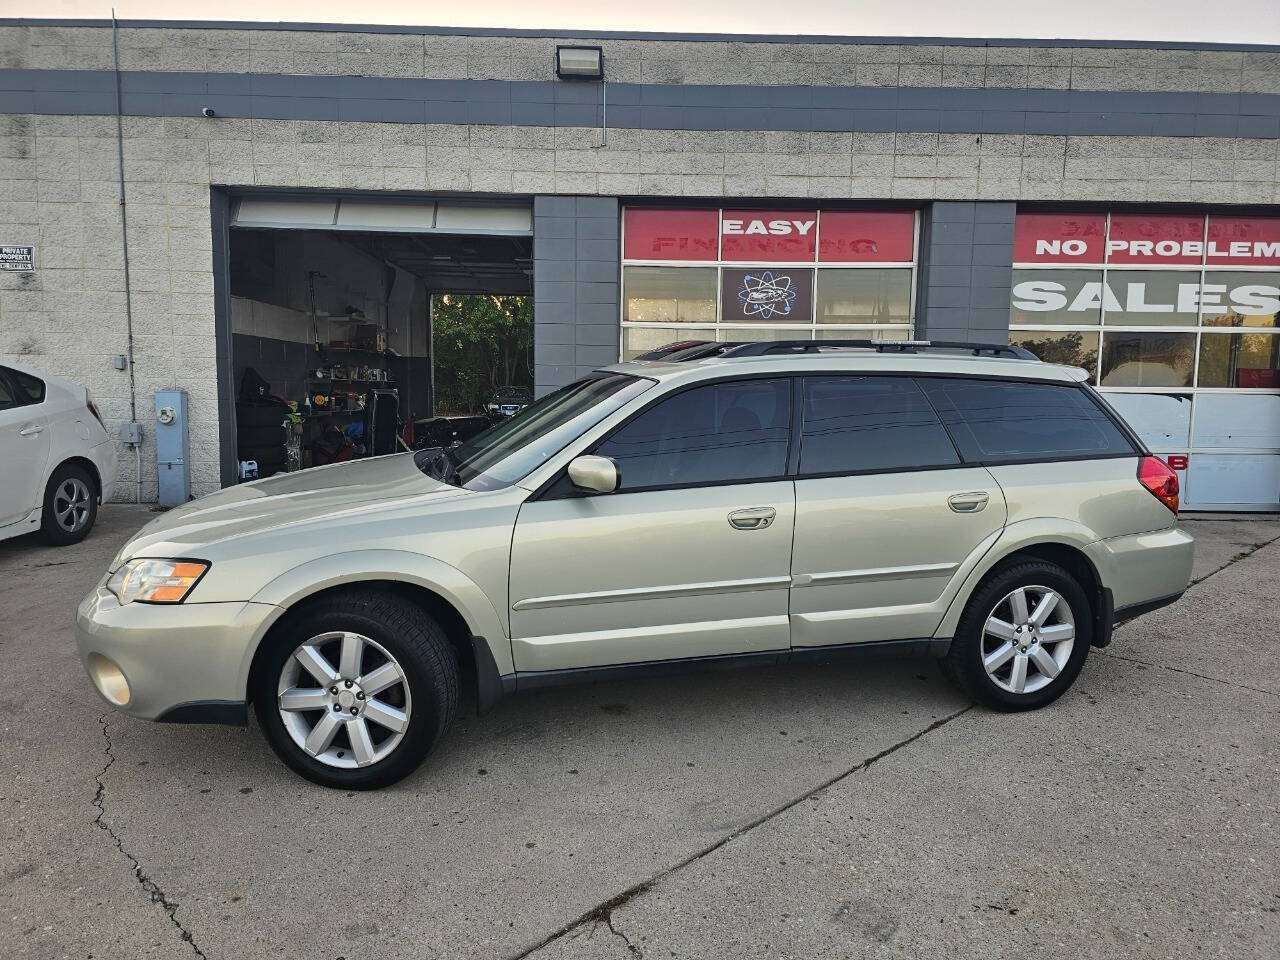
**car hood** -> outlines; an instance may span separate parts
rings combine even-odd
[[[288,526],[399,505],[407,501],[440,500],[469,495],[467,491],[425,476],[416,466],[413,455],[404,453],[314,468],[239,485],[174,508],[146,525],[124,546],[111,565],[112,570],[128,559],[140,556],[197,557],[201,548],[217,542],[258,534]]]

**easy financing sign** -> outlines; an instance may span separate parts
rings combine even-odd
[[[1019,271],[1041,267],[1079,266],[1081,273],[1047,269],[1013,284],[1012,306],[1019,311],[1095,313],[1101,308],[1109,312],[1164,314],[1231,311],[1244,315],[1274,315],[1280,312],[1280,218],[1162,214],[1100,214],[1018,213],[1015,230],[1014,265]],[[1184,268],[1176,283],[1168,284],[1165,273],[1157,285],[1140,268],[1175,268]],[[1204,281],[1196,267],[1210,271]],[[1105,282],[1100,269],[1108,268]],[[1158,285],[1161,295],[1151,292]]]

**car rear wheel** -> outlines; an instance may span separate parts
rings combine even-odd
[[[71,545],[84,539],[94,524],[98,508],[96,487],[92,478],[83,467],[68,463],[55,470],[46,487],[41,520],[41,536],[47,543],[57,546]]]
[[[944,665],[957,685],[980,703],[997,710],[1016,711],[1040,708],[1055,700],[1071,686],[1083,666],[1092,637],[1092,614],[1084,589],[1063,567],[1044,561],[1029,561],[1001,569],[977,590],[966,607]]]
[[[354,591],[323,599],[288,621],[273,634],[272,644],[256,669],[253,696],[255,711],[271,747],[293,770],[316,783],[340,789],[372,789],[392,784],[412,772],[430,752],[456,714],[459,687],[458,666],[453,648],[441,628],[421,610],[398,596],[372,591]]]

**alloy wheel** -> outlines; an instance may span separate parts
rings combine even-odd
[[[1047,687],[1066,667],[1075,643],[1076,627],[1070,604],[1060,593],[1046,586],[1034,585],[1015,588],[996,604],[984,622],[981,649],[983,665],[989,678],[1000,688],[1013,694],[1029,694]]]
[[[401,664],[382,646],[367,636],[343,630],[319,634],[296,647],[281,670],[278,687],[278,707],[283,726],[296,745],[311,757],[329,766],[347,769],[370,766],[388,757],[401,742],[408,727],[412,706],[407,676]]]
[[[77,533],[87,524],[90,515],[91,505],[89,488],[84,481],[76,477],[70,477],[58,485],[53,497],[53,507],[55,518],[59,526],[68,533]]]

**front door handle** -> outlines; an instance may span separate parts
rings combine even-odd
[[[758,507],[756,508],[747,508],[733,511],[728,514],[728,520],[731,526],[737,529],[749,530],[766,528],[770,526],[776,517],[776,510],[771,507]]]
[[[35,424],[29,424],[21,429],[19,432],[19,436],[26,437],[35,436],[41,433],[44,429],[43,425]]]
[[[971,491],[952,495],[948,499],[948,504],[953,511],[959,513],[975,513],[984,509],[989,501],[989,493],[985,491]]]

